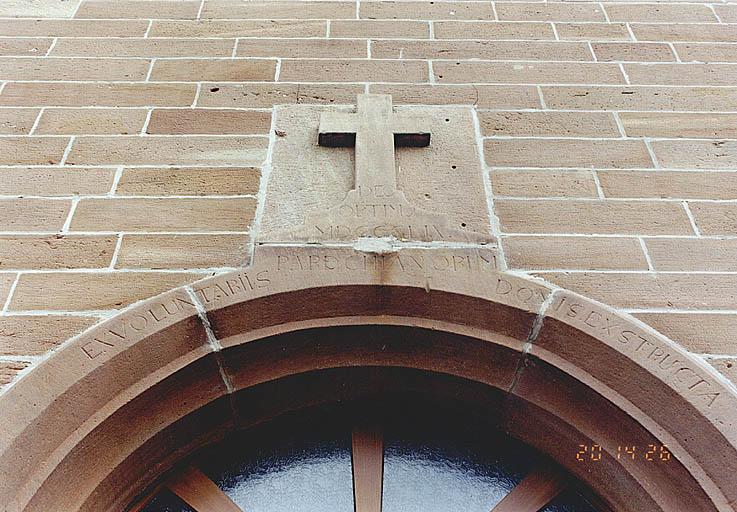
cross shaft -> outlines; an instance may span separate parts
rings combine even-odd
[[[346,113],[326,112],[321,115],[318,141],[321,146],[336,147],[348,147],[355,146],[355,188],[359,195],[390,196],[397,190],[394,147],[424,147],[430,144],[430,134],[426,124],[423,120],[404,114],[393,113],[391,95],[363,94],[358,96],[357,113]]]

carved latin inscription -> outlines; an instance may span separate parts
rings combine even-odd
[[[425,211],[409,203],[397,184],[395,162],[395,146],[423,147],[430,144],[429,120],[406,114],[394,114],[390,95],[363,94],[358,96],[358,108],[356,113],[325,112],[321,117],[319,131],[319,143],[324,146],[355,146],[355,184],[340,204],[327,210],[308,214],[303,224],[295,229],[272,235],[271,241],[299,240],[309,242],[330,241],[350,241],[367,237],[422,241],[458,240],[481,243],[494,242],[493,236],[460,229],[466,225],[450,226],[446,215]]]
[[[564,319],[597,337],[606,340],[625,351],[635,360],[645,366],[665,375],[674,386],[684,390],[710,408],[720,395],[703,371],[657,337],[651,336],[643,330],[633,328],[632,323],[627,323],[613,315],[607,314],[606,310],[593,307],[565,296],[550,308],[557,313],[559,318]]]
[[[293,252],[285,252],[276,256],[275,272],[314,271],[358,272],[395,271],[404,273],[467,272],[476,270],[482,272],[496,269],[496,255],[492,253],[454,253],[447,251],[404,251],[388,254],[376,254],[359,252],[343,253],[328,250],[307,253]]]
[[[171,318],[184,312],[196,312],[196,306],[187,298],[177,295],[172,295],[168,299],[156,302],[144,309],[135,310],[114,321],[105,329],[99,332],[90,340],[82,344],[80,348],[87,358],[94,359],[114,347],[130,344],[153,331],[155,326]]]

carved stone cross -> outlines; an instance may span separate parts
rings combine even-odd
[[[338,147],[355,147],[355,188],[360,196],[388,197],[397,190],[394,147],[424,147],[430,145],[430,135],[426,121],[417,118],[393,113],[391,95],[363,94],[358,96],[357,113],[344,113],[330,112],[321,114],[318,141],[321,146]]]
[[[357,112],[322,112],[319,125],[318,144],[325,147],[355,147],[355,187],[349,190],[341,203],[327,210],[313,211],[307,214],[302,225],[271,236],[271,241],[297,240],[314,243],[333,241],[353,241],[363,238],[385,238],[426,242],[437,241],[461,241],[488,244],[495,241],[491,235],[461,229],[449,225],[446,215],[427,211],[409,202],[398,185],[395,157],[395,147],[427,147],[430,143],[431,117],[393,112],[391,95],[360,94],[357,103]]]

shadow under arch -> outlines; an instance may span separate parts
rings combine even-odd
[[[507,397],[504,416],[511,433],[546,453],[586,483],[616,510],[731,511],[737,501],[737,392],[716,370],[636,320],[575,294],[511,274],[469,264],[467,270],[425,273],[367,267],[337,274],[325,266],[322,270],[278,267],[278,254],[267,254],[252,268],[211,278],[145,301],[73,339],[0,396],[0,501],[6,511],[120,510],[160,473],[193,450],[203,433],[237,427],[249,414],[239,406],[239,391],[307,372],[352,367],[400,367],[450,375],[496,388]],[[612,454],[618,444],[666,443],[674,457],[672,465],[650,465],[628,460],[612,461],[594,473],[576,465],[569,451],[583,440],[595,442]],[[339,249],[334,258],[356,255],[351,249]]]

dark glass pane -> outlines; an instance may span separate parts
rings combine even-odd
[[[410,432],[407,428],[387,432],[385,452],[384,499],[384,512],[487,512],[517,485],[530,470],[535,460],[533,452],[509,438],[449,427],[449,428]]]
[[[353,500],[350,443],[347,428],[336,429],[328,427],[316,430],[317,425],[324,425],[320,418],[299,416],[287,425],[273,425],[260,431],[243,432],[204,452],[197,462],[201,469],[217,483],[231,499],[245,511],[254,512],[280,512],[289,511],[312,512],[353,512]]]
[[[157,495],[141,512],[195,512],[187,504],[172,492],[167,489],[162,489]]]

